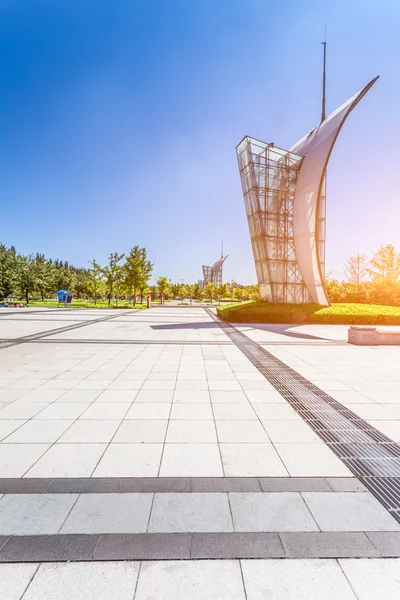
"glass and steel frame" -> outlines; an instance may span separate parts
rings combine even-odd
[[[298,304],[312,302],[322,305],[330,305],[325,287],[326,173],[327,164],[335,142],[346,118],[379,77],[376,77],[361,90],[288,150],[246,136],[237,147],[237,155],[253,252],[261,298],[269,302]]]

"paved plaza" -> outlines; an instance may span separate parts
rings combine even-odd
[[[4,600],[95,598],[162,600],[325,598],[397,600],[400,596],[400,348],[348,346],[346,326],[226,325],[218,321],[212,308],[170,306],[148,310],[4,309],[0,314],[0,598]]]

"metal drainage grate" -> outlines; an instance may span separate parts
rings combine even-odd
[[[400,446],[298,373],[231,325],[218,319],[212,311],[204,308],[209,315],[253,364],[288,402],[311,428],[329,447],[349,469],[359,479],[400,523]]]

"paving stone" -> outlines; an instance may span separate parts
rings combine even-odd
[[[106,444],[93,443],[84,445],[84,452],[82,444],[54,444],[31,468],[27,473],[27,477],[75,477],[79,476],[86,477],[91,475],[99,460],[107,446]]]
[[[269,532],[292,531],[318,531],[318,527],[302,499],[300,494],[289,492],[279,493],[229,493],[229,497],[232,513],[235,531],[246,532]]]
[[[78,420],[63,434],[59,440],[59,443],[85,443],[106,442],[110,442],[112,439],[122,420],[105,420],[99,419],[97,420]]]
[[[50,534],[57,533],[75,502],[78,496],[74,494],[53,495],[49,494],[34,494],[36,495],[22,494],[14,495],[10,494],[3,497],[0,501],[0,534],[5,535],[19,535]]]
[[[329,492],[331,489],[325,478],[317,477],[313,478],[301,477],[282,477],[278,478],[272,477],[267,477],[263,478],[259,478],[259,480],[262,491],[267,492],[285,492],[283,491],[292,492],[321,491]]]
[[[364,532],[303,532],[299,533],[295,532],[282,532],[280,536],[287,558],[331,558],[354,557],[380,557],[379,553]]]
[[[0,551],[8,540],[10,536],[0,536]]]
[[[51,480],[46,489],[47,493],[83,493],[88,494],[93,493],[118,492],[121,485],[121,478],[115,477],[108,478],[58,478]],[[34,479],[29,481],[35,481]]]
[[[331,600],[357,600],[348,582],[336,561],[319,559],[320,560],[299,560],[245,560],[241,562],[246,590],[247,600]]]
[[[24,600],[121,600],[132,600],[137,580],[139,569],[139,562],[116,562],[112,563],[90,562],[53,563],[41,565],[24,596]]]
[[[23,426],[9,436],[3,443],[36,443],[40,444],[44,443],[48,444],[53,443],[73,424],[73,420],[31,420],[26,422]]]
[[[0,551],[0,562],[39,562],[92,560],[96,548],[100,539],[100,535],[65,535],[60,534],[56,535],[40,535],[16,536],[10,537],[8,541]]]
[[[120,493],[139,492],[145,493],[158,492],[191,492],[191,478],[158,477],[150,478],[142,477],[144,478],[122,478],[119,490]]]
[[[112,442],[133,443],[150,443],[154,442],[163,443],[165,438],[168,423],[167,419],[160,420],[150,419],[146,420],[142,419],[133,420],[126,420],[122,422]]]
[[[400,587],[400,559],[388,559],[383,560],[359,559],[341,559],[339,562],[355,593],[360,600],[398,600]]]
[[[259,421],[253,420],[240,420],[216,420],[216,426],[218,434],[218,439],[220,443],[238,443],[236,442],[251,443],[257,442],[264,443],[269,443],[270,441],[267,434]]]
[[[155,560],[190,559],[191,538],[191,534],[187,533],[147,533],[145,534],[108,534],[102,535],[95,554],[95,560]]]
[[[160,471],[160,475],[166,477],[188,477],[215,476],[219,477],[224,476],[218,444],[199,443],[195,444],[186,443],[186,444],[175,443],[175,444],[165,444]]]
[[[308,507],[319,526],[322,531],[400,531],[400,525],[380,503],[370,493],[348,492],[322,493],[316,492],[304,492],[302,495]]]
[[[47,444],[0,444],[0,472],[3,477],[10,478],[16,478],[23,477],[24,475],[46,451],[50,446]]]
[[[351,472],[333,452],[326,445],[319,443],[276,443],[275,448],[289,473],[292,476],[316,477],[337,476],[351,476]]]
[[[367,488],[355,477],[351,478],[331,477],[326,478],[326,479],[331,488],[336,492],[357,492],[355,491],[364,492],[368,492]],[[308,491],[307,489],[303,491]]]
[[[213,420],[213,414],[211,404],[202,402],[204,403],[173,403],[171,413],[170,420]]]
[[[231,444],[221,443],[220,446],[225,475],[230,477],[255,476],[287,476],[288,472],[275,449],[273,445],[269,443],[239,443]]]
[[[142,477],[157,476],[159,469],[163,446],[162,444],[140,444],[112,443],[108,447],[97,466],[93,474],[94,477],[110,477],[114,476],[129,477]]]
[[[0,576],[1,594],[2,600],[21,600],[25,590],[36,571],[38,566],[37,564],[24,564],[14,565],[0,564]]]
[[[245,596],[239,562],[235,561],[179,561],[149,562],[143,563],[135,597],[135,600],[151,600],[155,599],[172,600],[245,600]]]
[[[153,506],[150,518],[148,532],[226,532],[233,531],[232,522],[227,495],[218,493],[208,494],[195,493],[183,494],[166,493],[155,495]]]
[[[366,534],[376,548],[383,557],[400,557],[400,532],[369,532]]]
[[[0,492],[1,494],[36,493],[44,493],[52,481],[52,479],[28,478],[0,478]]]
[[[257,478],[233,477],[217,478],[219,477],[211,478],[204,477],[202,478],[190,478],[191,490],[193,492],[260,492],[260,485]]]
[[[278,533],[195,533],[192,540],[191,559],[206,559],[263,558],[283,558],[285,555]]]
[[[210,443],[217,442],[217,436],[214,421],[208,420],[196,421],[198,420],[171,420],[169,423],[166,439],[166,443]]]
[[[153,499],[153,494],[110,494],[81,494],[63,525],[61,531],[63,533],[141,533],[146,531]]]
[[[267,420],[263,418],[262,423],[269,437],[273,443],[282,442],[280,443],[296,442],[303,443],[316,442],[323,443],[316,433],[314,433],[310,427],[304,421],[298,420]]]

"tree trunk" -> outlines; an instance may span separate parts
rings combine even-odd
[[[134,288],[134,300],[133,298],[134,302],[134,306],[136,306],[136,285]]]
[[[41,295],[42,303],[44,300],[44,293],[42,288],[41,290]]]
[[[26,291],[26,303],[29,304],[29,292],[27,288]]]
[[[112,284],[111,282],[110,288],[108,302],[108,307],[110,307],[112,292]]]

